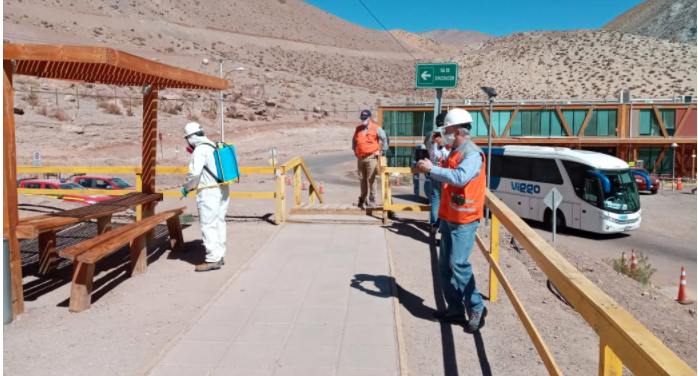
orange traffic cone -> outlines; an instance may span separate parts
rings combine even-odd
[[[636,255],[635,249],[632,249],[631,262],[630,268],[632,269],[636,269],[638,266],[638,261]]]
[[[400,176],[398,173],[396,180],[396,184],[394,185],[399,186],[400,186]]]
[[[322,194],[324,193],[323,183],[322,180],[319,188],[319,193]]]
[[[681,177],[679,177],[677,183],[677,190],[681,190],[682,188],[682,181]]]
[[[304,178],[302,185],[302,190],[307,190],[307,183],[305,179]]]
[[[683,304],[688,304],[692,303],[687,299],[685,288],[686,288],[686,282],[685,267],[681,267],[681,273],[679,290],[678,295],[677,302]]]

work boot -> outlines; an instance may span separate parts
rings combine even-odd
[[[469,319],[467,324],[464,330],[468,333],[473,333],[481,329],[485,324],[485,318],[487,314],[487,310],[485,306],[482,311],[474,312],[469,313]]]
[[[217,262],[205,262],[196,266],[195,269],[196,272],[202,272],[221,269],[221,268],[224,263],[223,259],[222,259]]]
[[[365,207],[364,205],[366,200],[363,198],[359,197],[358,200],[358,202],[353,204],[355,206],[359,207],[360,209],[364,209]]]
[[[372,209],[376,207],[376,205],[375,198],[369,198],[368,203],[368,207]]]
[[[443,323],[447,323],[464,324],[466,323],[465,314],[454,314],[447,310],[442,311],[438,311],[434,312],[432,316],[434,320]]]

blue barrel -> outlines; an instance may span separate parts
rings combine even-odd
[[[12,293],[10,263],[10,256],[9,241],[7,238],[3,238],[3,325],[7,325],[13,321]]]

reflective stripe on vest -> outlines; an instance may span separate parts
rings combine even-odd
[[[486,161],[485,156],[480,148],[469,140],[458,148],[452,151],[446,160],[442,163],[444,168],[456,169],[461,162],[468,156],[474,153],[478,153],[482,159],[482,165],[478,174],[463,187],[458,187],[444,183],[442,190],[442,198],[439,209],[439,217],[449,222],[459,224],[468,224],[480,219],[484,218],[484,211],[486,184]]]
[[[363,131],[363,125],[358,126],[355,132],[354,139],[356,142],[356,153],[360,156],[366,156],[374,153],[380,149],[381,145],[379,142],[378,131],[379,125],[371,123],[367,126],[365,135]]]

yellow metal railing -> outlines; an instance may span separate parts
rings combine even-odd
[[[476,236],[476,242],[489,264],[489,297],[491,302],[498,301],[498,285],[501,284],[548,371],[552,376],[562,374],[546,344],[499,266],[499,236],[500,222],[524,248],[557,289],[599,336],[599,376],[623,375],[623,364],[635,375],[696,375],[696,371],[692,369],[629,313],[588,279],[532,229],[488,189],[486,193],[486,203],[492,215],[490,229],[490,242],[489,250],[480,237]],[[430,205],[393,205],[392,200],[392,190],[388,180],[391,173],[410,174],[423,172],[415,168],[380,167],[381,181],[383,189],[384,224],[387,220],[387,211],[429,211]],[[386,166],[384,157],[380,166]]]
[[[305,174],[309,183],[309,202],[314,204],[316,197],[322,204],[324,200],[301,157],[296,157],[281,165],[274,167],[240,167],[240,175],[275,175],[275,192],[230,192],[230,198],[276,199],[275,219],[275,223],[279,224],[286,220],[285,192],[286,188],[284,183],[287,172],[293,171],[294,201],[296,205],[301,205],[301,169]],[[120,167],[111,167],[51,166],[34,167],[30,166],[17,166],[17,174],[65,173],[70,174],[84,173],[93,174],[111,174],[136,175],[136,191],[142,192],[141,167],[124,166]],[[127,194],[134,191],[122,190],[88,189],[83,190],[41,189],[18,188],[18,194],[43,195],[66,195],[70,194],[77,195],[108,195],[113,196]],[[160,166],[155,168],[156,175],[181,174],[187,174],[189,167],[168,167]],[[177,190],[156,191],[166,197],[181,197],[181,192]],[[140,205],[137,210],[137,218],[141,219],[142,214]]]

